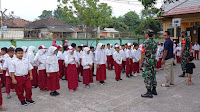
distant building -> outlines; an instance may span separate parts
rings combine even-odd
[[[119,31],[118,31],[113,28],[104,28],[104,29],[100,31],[100,36],[104,38],[115,38],[116,36],[114,35],[119,34]]]
[[[73,28],[73,26],[63,22],[57,20],[53,18],[49,18],[45,19],[37,20],[35,21],[30,23],[26,26],[27,28],[25,32],[26,35],[24,36],[27,38],[35,38],[33,37],[38,38],[64,38],[62,39],[71,38],[77,38],[77,33],[76,29]]]
[[[2,32],[2,28],[1,28],[0,33],[1,40],[2,39],[23,39],[24,37],[24,29],[27,24],[29,24],[29,21],[25,21],[27,20],[16,18],[18,19],[12,18],[14,19],[8,19],[4,20],[3,25],[1,27],[4,27],[4,29]],[[3,33],[3,36],[2,34]]]
[[[163,23],[163,30],[165,31],[167,30],[171,32],[171,37],[172,39],[176,39],[180,41],[182,39],[180,36],[180,32],[183,31],[187,31],[188,35],[187,33],[188,36],[192,41],[193,42],[197,41],[200,42],[200,0],[180,0],[173,3],[167,3],[162,6],[162,7],[164,10],[164,14],[163,14],[161,19]],[[179,27],[173,27],[172,24],[172,19],[174,19],[175,18],[181,18],[181,26]]]

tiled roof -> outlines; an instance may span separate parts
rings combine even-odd
[[[23,19],[7,19],[6,21],[5,19],[3,25],[8,27],[9,28],[22,28],[26,27],[26,25],[30,22]]]
[[[199,13],[200,13],[200,0],[181,0],[179,1],[174,3],[163,5],[164,10],[164,14],[162,16],[178,15],[184,14]]]
[[[53,18],[46,18],[48,19],[43,19],[32,22],[27,25],[28,28],[42,28],[50,26],[54,26],[65,27],[72,27],[72,26],[63,22],[57,20]]]

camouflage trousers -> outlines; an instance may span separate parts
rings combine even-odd
[[[181,59],[181,67],[183,72],[186,72],[186,65],[188,62],[189,55],[183,55]]]
[[[144,66],[143,71],[142,77],[144,78],[144,82],[147,89],[152,89],[152,88],[157,86],[156,75],[156,70],[155,72],[154,67],[145,67]]]

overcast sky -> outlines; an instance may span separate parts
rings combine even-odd
[[[1,6],[3,11],[5,8],[8,9],[7,13],[9,13],[13,10],[15,15],[27,20],[32,21],[36,19],[41,14],[43,10],[52,10],[56,9],[58,4],[57,1],[58,0],[1,0]],[[102,2],[108,3],[108,5],[112,7],[113,11],[113,16],[118,16],[116,17],[123,15],[128,12],[131,11],[135,11],[139,14],[143,7],[140,2],[137,1],[139,0],[99,0]],[[161,1],[163,0],[157,0],[159,1],[157,5],[155,6],[160,8],[162,4]],[[132,2],[127,2],[130,1]],[[119,1],[121,2],[118,2]]]

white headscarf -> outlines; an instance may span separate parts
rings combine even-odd
[[[34,52],[32,51],[35,51],[36,47],[32,46],[31,45],[28,49],[28,55],[33,54],[34,56]]]
[[[20,47],[23,49],[24,53],[26,52],[27,48],[26,46],[24,46]]]
[[[57,50],[57,47],[51,46],[50,46],[48,50],[46,63],[49,64],[53,64],[58,63],[58,59],[56,55],[54,53],[55,50]]]
[[[97,48],[95,54],[95,59],[98,63],[99,61],[99,60],[103,58],[103,62],[106,62],[106,53],[104,49],[101,49],[101,48],[103,44],[102,43],[98,43]]]

